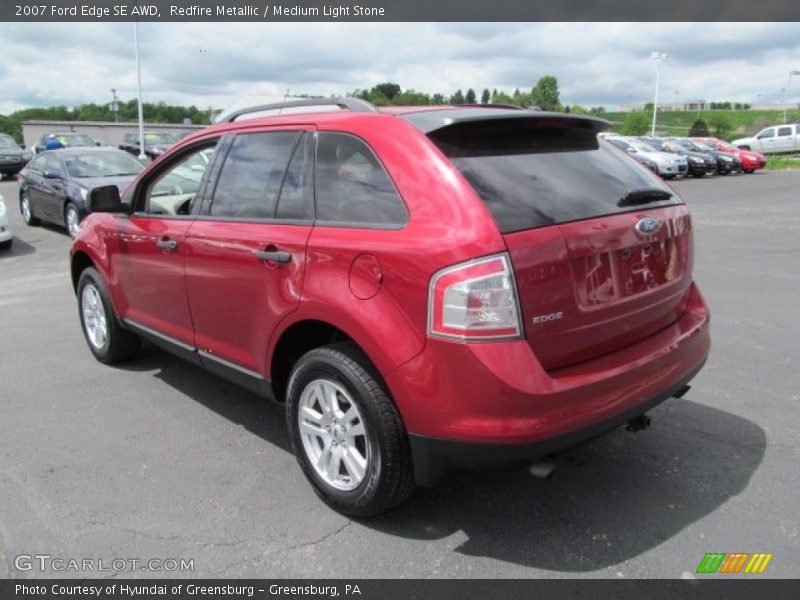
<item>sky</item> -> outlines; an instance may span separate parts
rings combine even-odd
[[[458,89],[496,89],[511,92],[516,88],[530,89],[542,75],[551,74],[558,78],[562,103],[613,108],[619,104],[652,102],[656,71],[651,51],[666,52],[670,59],[661,66],[661,102],[695,99],[754,103],[781,102],[790,71],[800,69],[800,23],[344,23],[142,23],[139,27],[144,101],[221,108],[243,95],[342,94],[389,80],[404,88],[448,95]],[[111,87],[125,100],[136,97],[136,77],[132,23],[0,23],[0,115],[25,107],[111,102]],[[800,102],[800,76],[794,76],[789,97],[792,103]]]

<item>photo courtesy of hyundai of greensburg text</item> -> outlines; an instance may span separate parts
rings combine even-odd
[[[778,0],[767,0],[760,17],[738,0],[716,17],[704,7],[640,7],[609,1],[538,6],[400,2],[268,4],[172,1],[99,3],[53,0],[0,6],[0,597],[9,599],[426,598],[792,598],[800,571],[800,387],[796,371],[800,360],[800,14]]]

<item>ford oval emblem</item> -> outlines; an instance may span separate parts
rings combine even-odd
[[[662,224],[662,221],[651,217],[646,217],[639,220],[635,225],[636,232],[644,236],[649,236],[655,234],[660,228]]]

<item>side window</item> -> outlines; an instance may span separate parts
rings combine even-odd
[[[775,136],[775,130],[776,129],[772,128],[764,131],[757,136],[757,139],[760,139],[771,138]]]
[[[780,137],[788,136],[792,135],[792,127],[788,126],[786,127],[780,127],[778,130],[778,134],[776,134]]]
[[[47,156],[43,155],[39,155],[29,164],[27,168],[38,173],[44,171],[44,166]]]
[[[386,172],[369,147],[361,140],[353,136],[339,133],[320,132],[316,158],[316,174],[315,178],[317,221],[346,225],[385,226],[401,226],[407,221],[408,215],[404,204]]]
[[[62,173],[63,169],[59,160],[56,156],[50,154],[44,156],[44,163],[41,169],[46,172],[49,171],[57,173]]]
[[[162,172],[148,185],[144,203],[144,212],[148,214],[161,215],[187,215],[192,214],[195,201],[200,200],[199,193],[202,189],[205,182],[216,147],[215,143],[211,145],[205,145],[196,149]]]
[[[237,135],[228,153],[218,179],[211,204],[210,216],[254,219],[272,219],[275,213],[277,196],[288,164],[302,131],[276,131]]]
[[[276,211],[276,218],[280,220],[312,220],[314,216],[313,158],[314,146],[314,134],[306,133],[301,138],[296,147],[282,184]]]

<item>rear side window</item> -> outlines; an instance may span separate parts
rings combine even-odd
[[[292,131],[279,131],[237,135],[230,148],[219,176],[218,181],[213,197],[210,210],[211,216],[251,219],[270,219],[274,217],[278,193],[289,161],[302,132]]]
[[[778,136],[788,136],[792,135],[792,128],[790,127],[782,127],[778,129]]]
[[[374,227],[399,227],[406,223],[408,216],[405,206],[388,175],[370,148],[361,140],[348,134],[320,132],[318,142],[316,158],[316,219],[318,223]]]
[[[656,188],[672,193],[659,179],[605,142],[600,143],[592,126],[581,122],[557,119],[509,119],[458,124],[431,132],[430,138],[453,163],[487,206],[500,230],[505,233],[641,209],[641,205],[620,207],[617,203],[631,191]],[[674,196],[670,199],[647,203],[648,207],[676,204],[680,201]]]
[[[280,220],[312,220],[314,216],[314,195],[313,172],[314,150],[314,138],[312,134],[305,133],[297,144],[282,184],[275,217]]]

